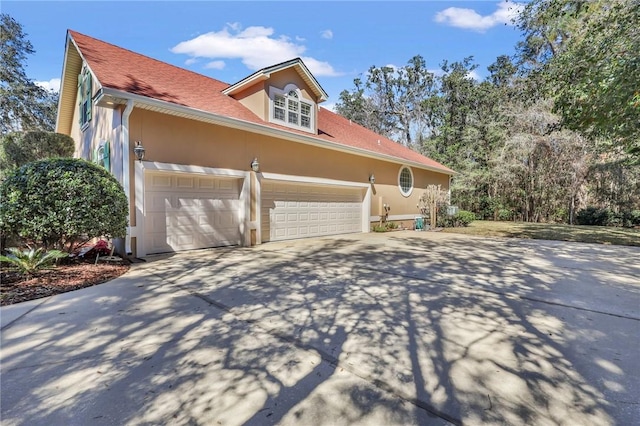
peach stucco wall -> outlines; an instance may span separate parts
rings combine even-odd
[[[248,171],[253,158],[258,158],[261,172],[330,179],[367,184],[370,173],[375,175],[375,184],[372,189],[371,215],[376,216],[381,213],[379,206],[383,203],[391,205],[390,216],[419,214],[416,206],[427,184],[440,184],[446,191],[449,181],[448,175],[411,167],[414,177],[414,189],[410,197],[403,197],[398,187],[398,175],[401,164],[340,152],[201,122],[162,114],[146,110],[134,109],[130,119],[130,141],[140,140],[146,149],[145,159],[149,161]],[[134,183],[133,173],[130,180]]]
[[[294,68],[289,68],[272,74],[265,84],[265,89],[268,94],[268,87],[271,86],[276,87],[283,90],[285,86],[289,84],[295,84],[300,90],[303,97],[316,103],[317,100],[310,90],[305,82]]]

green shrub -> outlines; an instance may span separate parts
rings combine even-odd
[[[636,210],[619,212],[613,212],[612,210],[604,208],[599,208],[592,206],[586,208],[579,211],[576,216],[576,223],[579,225],[606,226],[621,227],[634,227],[640,225],[640,210]]]
[[[21,274],[32,275],[39,270],[53,267],[57,260],[68,257],[68,254],[57,250],[46,251],[42,248],[35,249],[21,250],[17,248],[8,248],[7,250],[8,254],[6,256],[0,255],[0,262],[8,263],[10,266],[18,270]]]
[[[381,225],[373,225],[372,227],[372,231],[377,232],[387,232],[391,230],[397,229],[399,226],[397,223],[393,222],[385,222]]]
[[[474,213],[469,211],[464,210],[460,210],[455,214],[450,216],[442,213],[438,219],[438,227],[466,227],[477,218]]]
[[[628,225],[624,225],[629,227],[640,226],[640,210],[635,210],[628,212],[628,216],[627,221],[628,219]]]
[[[70,136],[58,133],[41,131],[29,131],[25,132],[15,132],[6,134],[0,138],[0,173],[6,175],[13,170],[25,164],[39,160],[54,157],[71,157],[74,152],[74,141]]]
[[[126,233],[128,210],[128,201],[121,186],[111,174],[101,167],[81,159],[54,158],[29,163],[13,171],[0,185],[0,231],[7,236],[15,235],[46,248],[53,247],[63,250],[72,251],[77,244],[95,237],[124,237]]]
[[[512,220],[514,216],[514,212],[508,209],[499,209],[497,213],[497,220],[502,221],[508,221]]]
[[[454,222],[457,224],[453,226],[463,226],[465,227],[475,220],[475,214],[472,212],[464,210],[460,210],[455,216],[454,214]]]
[[[610,210],[602,208],[598,208],[593,206],[590,206],[586,208],[579,211],[576,215],[576,224],[581,225],[606,226],[609,224],[612,214]]]
[[[375,232],[387,232],[388,230],[386,226],[384,225],[373,225],[372,227],[372,231]]]

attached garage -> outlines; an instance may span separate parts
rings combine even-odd
[[[363,231],[363,220],[366,189],[361,187],[300,183],[265,180],[261,186],[261,234],[262,242],[271,241],[278,241],[301,238],[361,232]]]
[[[244,202],[241,197],[244,179],[235,177],[225,177],[163,171],[144,172],[144,240],[146,254],[158,253],[242,244],[241,226],[244,216]]]

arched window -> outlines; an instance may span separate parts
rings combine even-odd
[[[313,131],[313,104],[302,97],[299,89],[295,88],[288,89],[293,85],[288,85],[284,91],[272,87],[270,91],[272,95],[272,113],[270,121],[281,124],[287,125],[291,127],[297,127],[309,131]]]

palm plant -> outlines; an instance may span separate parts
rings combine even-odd
[[[67,257],[68,254],[58,250],[45,251],[43,248],[22,250],[14,247],[15,248],[7,248],[7,256],[0,255],[0,262],[6,262],[12,267],[18,270],[22,274],[30,276],[36,273],[38,270],[52,268],[57,260]]]

